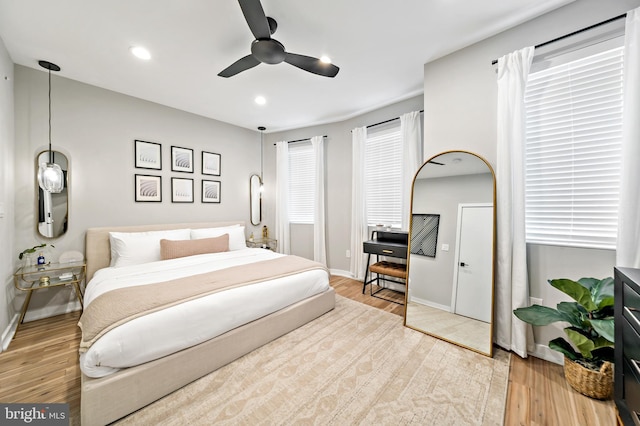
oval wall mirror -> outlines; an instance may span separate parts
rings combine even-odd
[[[410,232],[409,239],[408,279],[404,322],[406,326],[489,356],[493,354],[492,343],[495,235],[495,178],[492,168],[484,159],[473,153],[461,151],[450,151],[433,157],[423,164],[415,176],[412,191]]]
[[[42,237],[49,238],[56,238],[61,236],[66,233],[68,226],[68,188],[69,170],[67,157],[63,154],[57,151],[52,151],[53,158],[53,162],[59,165],[63,171],[65,177],[63,190],[59,193],[50,193],[42,190],[38,185],[37,175],[38,169],[40,163],[45,163],[49,161],[49,151],[44,151],[36,156],[35,174],[34,177],[36,183],[37,193],[36,199],[37,207],[37,231]]]
[[[259,225],[261,222],[261,190],[262,182],[260,176],[256,174],[250,175],[250,220],[252,225]]]

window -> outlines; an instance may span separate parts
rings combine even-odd
[[[611,49],[530,74],[525,97],[526,113],[526,163],[525,200],[527,242],[568,246],[615,249],[617,233],[617,216],[621,160],[623,57],[622,47]]]
[[[313,148],[310,142],[289,144],[289,219],[291,223],[314,224],[314,199],[315,177],[315,165]]]
[[[373,131],[368,132],[365,148],[364,172],[365,176],[365,193],[367,209],[367,216],[369,225],[401,226],[402,170],[402,145],[399,119],[389,126],[378,127]]]

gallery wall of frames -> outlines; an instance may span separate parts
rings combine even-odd
[[[200,167],[198,171],[200,179],[186,176],[195,176],[194,149],[176,146],[171,146],[169,155],[171,172],[177,174],[170,177],[171,195],[171,203],[194,203],[196,181],[200,192],[200,203],[221,203],[221,181],[209,177],[221,177],[221,154],[200,150]],[[138,140],[134,140],[135,168],[149,170],[145,173],[135,173],[135,202],[162,202],[162,176],[154,174],[153,170],[159,171],[163,170],[163,159],[161,143]]]

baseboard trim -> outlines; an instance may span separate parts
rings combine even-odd
[[[546,345],[539,344],[535,344],[535,349],[532,351],[528,351],[529,355],[557,364],[562,365],[564,364],[564,358],[562,354],[556,351],[551,349]]]
[[[347,278],[355,279],[352,274],[348,271],[336,269],[330,269],[330,274]]]
[[[451,312],[451,307],[447,305],[443,305],[432,302],[425,299],[417,298],[413,296],[410,297],[411,301],[414,302],[427,306],[439,309],[447,312]]]
[[[5,330],[3,332],[1,338],[2,349],[0,352],[3,352],[7,350],[16,332],[18,326],[19,314],[14,314]]]

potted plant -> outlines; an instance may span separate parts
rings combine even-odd
[[[31,256],[39,249],[45,248],[45,247],[49,245],[50,247],[55,248],[55,246],[50,244],[44,243],[42,243],[42,244],[34,246],[34,247],[23,250],[19,255],[19,260],[22,260],[26,255],[27,262],[25,266],[29,266],[32,262]]]
[[[573,388],[583,394],[594,398],[605,399],[611,396],[613,388],[614,336],[614,280],[610,277],[604,279],[582,278],[577,281],[566,279],[547,280],[551,285],[571,297],[576,302],[559,302],[556,309],[538,305],[515,309],[514,313],[520,320],[535,326],[542,326],[557,322],[566,322],[570,325],[564,329],[569,341],[561,337],[549,341],[549,347],[564,354],[564,370],[566,379]]]

